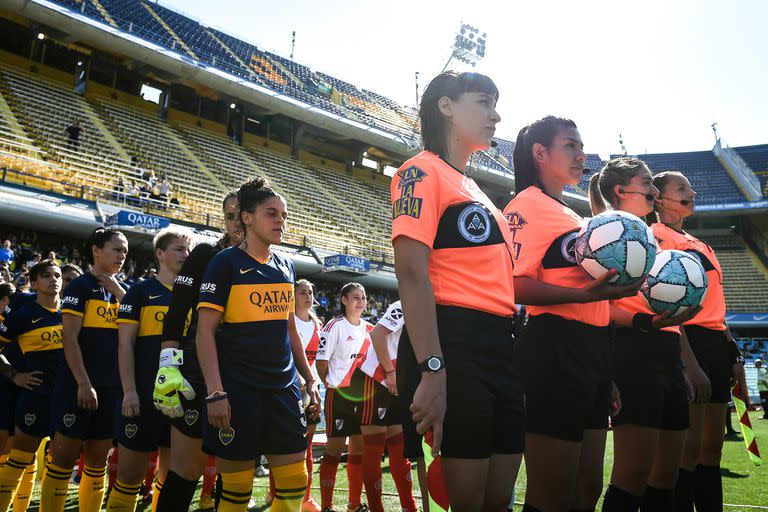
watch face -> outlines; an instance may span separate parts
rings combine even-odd
[[[441,363],[439,359],[433,357],[428,360],[427,365],[430,370],[435,371],[439,370],[441,367]]]

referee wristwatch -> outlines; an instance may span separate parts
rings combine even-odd
[[[434,355],[428,357],[418,365],[421,372],[436,373],[445,368],[445,363],[442,357]]]

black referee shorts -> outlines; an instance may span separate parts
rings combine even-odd
[[[614,425],[630,424],[665,430],[686,430],[689,425],[689,411],[687,393],[680,356],[680,336],[673,332],[659,331],[644,333],[634,329],[617,329],[613,352],[614,380],[621,395],[622,409],[613,420]]]
[[[710,403],[727,403],[731,400],[730,383],[732,374],[728,342],[724,331],[711,330],[698,326],[693,325],[684,327],[688,337],[689,343],[699,365],[708,377],[711,384],[711,394]]]
[[[525,393],[527,420],[526,431],[568,441],[582,442],[585,429],[607,429],[610,407],[610,343],[612,335],[610,327],[598,327],[548,314],[543,314],[529,317],[521,333],[518,352],[522,369],[522,380]]]
[[[443,427],[443,438],[441,453],[443,457],[476,459],[487,458],[494,454],[516,454],[524,451],[524,435],[525,413],[518,366],[514,357],[516,320],[465,308],[437,305],[437,319],[440,341],[446,366],[446,384],[447,406]],[[405,443],[404,455],[409,458],[422,457],[421,439],[411,418],[410,406],[421,378],[421,374],[406,330],[404,330],[398,347],[397,376]]]

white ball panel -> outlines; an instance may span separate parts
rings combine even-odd
[[[657,253],[655,261],[648,275],[656,276],[661,270],[670,260],[672,256],[670,252],[666,251],[659,251]]]
[[[666,302],[673,303],[682,299],[685,295],[687,291],[686,286],[664,283],[657,283],[650,288],[650,296],[654,299]]]
[[[634,278],[638,278],[642,276],[645,269],[647,252],[644,246],[639,241],[627,241],[627,255],[625,269],[630,276]]]
[[[701,272],[701,268],[699,264],[691,258],[681,258],[680,261],[685,269],[687,275],[690,281],[694,286],[699,287],[704,286],[704,277]]]
[[[607,244],[615,241],[619,239],[624,231],[623,224],[619,221],[614,221],[605,224],[594,229],[590,235],[589,240],[590,250],[595,251]]]
[[[581,263],[582,268],[591,276],[597,279],[609,271],[594,259],[584,259]]]

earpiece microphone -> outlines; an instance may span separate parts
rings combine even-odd
[[[652,194],[648,193],[644,193],[636,191],[627,191],[623,189],[619,189],[622,193],[626,193],[642,195],[649,201],[653,201],[657,198]]]
[[[592,170],[587,167],[584,167],[582,171],[583,175],[586,175],[590,173],[591,171]]]
[[[670,201],[677,202],[683,206],[687,206],[693,203],[689,200],[677,200],[665,197],[661,197],[660,195],[659,199],[665,199]]]

